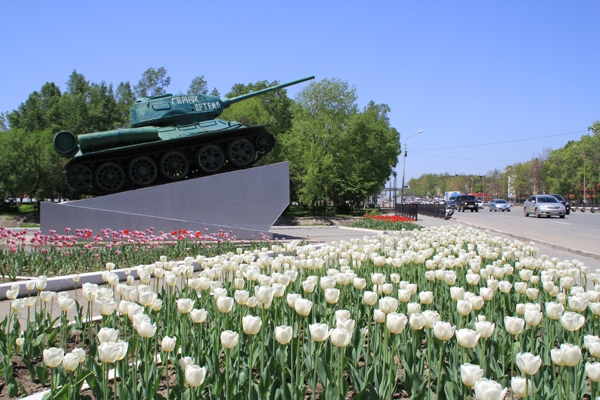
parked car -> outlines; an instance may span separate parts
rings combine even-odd
[[[483,200],[479,200],[477,201],[479,209],[483,209],[484,208],[484,204]]]
[[[489,204],[489,211],[495,211],[493,212],[502,211],[502,212],[506,211],[510,212],[511,210],[510,205],[506,200],[502,199],[493,199]]]
[[[526,218],[530,214],[534,214],[538,218],[544,215],[547,217],[554,215],[564,218],[566,214],[566,210],[563,204],[560,203],[557,198],[551,195],[531,195],[524,203],[524,214]]]
[[[550,194],[550,196],[552,196],[556,197],[559,202],[565,207],[566,215],[569,215],[570,213],[571,208],[569,203],[564,199],[562,195],[558,194]]]

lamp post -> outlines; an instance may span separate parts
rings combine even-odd
[[[405,169],[407,153],[407,143],[408,139],[414,136],[422,133],[422,129],[420,131],[407,137],[405,141],[404,148],[403,147],[404,153],[403,167],[402,178],[401,197],[400,201],[402,205],[403,203],[403,199],[405,183]]]

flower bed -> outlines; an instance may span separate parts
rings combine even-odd
[[[243,243],[253,249],[262,247],[272,242],[265,236],[261,236],[255,241],[237,241],[235,236],[223,231],[211,234],[206,232],[182,230],[170,232],[154,232],[154,227],[144,231],[114,230],[106,229],[98,233],[85,229],[77,229],[74,234],[67,228],[64,235],[52,230],[49,235],[42,235],[39,230],[35,231],[32,237],[28,239],[28,229],[15,231],[0,226],[0,275],[7,281],[14,281],[17,276],[49,276],[98,271],[102,269],[107,262],[112,262],[122,267],[127,267],[154,262],[162,255],[167,255],[171,259],[182,259],[190,254],[202,254],[206,256],[213,256],[233,251]]]
[[[54,393],[64,393],[69,398],[81,398],[79,387],[86,378],[93,398],[247,399],[252,398],[390,399],[394,397],[471,399],[474,392],[478,400],[505,399],[508,388],[518,397],[553,399],[594,398],[600,394],[600,336],[600,291],[597,272],[578,262],[536,257],[536,245],[499,238],[474,229],[451,226],[323,245],[275,244],[268,249],[236,251],[214,257],[196,256],[172,263],[166,257],[140,267],[141,285],[120,284],[111,279],[113,264],[107,264],[106,286],[85,285],[80,301],[65,296],[39,293],[33,300],[13,300],[11,313],[0,322],[0,349],[6,386],[14,396],[20,387],[11,370],[16,355],[34,362],[30,377],[50,384]],[[82,350],[68,348],[64,338],[78,331]],[[48,315],[47,301],[57,301],[65,311],[59,316]],[[23,334],[15,314],[27,312],[33,314]],[[103,317],[98,326],[82,322],[95,311]],[[75,319],[67,321],[66,310],[79,309]],[[115,368],[120,379],[108,380],[108,370]],[[202,268],[195,276],[190,266],[196,261]],[[174,374],[176,384],[166,384],[165,375]],[[52,329],[55,322],[61,322],[61,329]]]
[[[360,228],[387,231],[413,230],[417,230],[423,227],[415,223],[413,219],[402,216],[392,215],[373,215],[365,214],[362,220],[353,223],[349,226]]]

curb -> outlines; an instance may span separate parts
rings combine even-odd
[[[60,292],[65,291],[79,289],[86,283],[101,284],[106,284],[102,278],[103,271],[92,272],[47,278],[46,287],[42,290],[49,291]],[[27,281],[37,281],[39,278],[31,277],[18,277],[19,281],[0,284],[0,301],[8,300],[5,293],[14,285],[19,285],[20,287],[17,298],[21,298],[38,294],[39,290],[35,289],[29,291],[26,287]],[[127,275],[124,268],[110,271],[117,275],[120,282],[126,281]],[[131,274],[137,281],[139,278],[138,267],[134,267],[130,268]],[[194,272],[199,271],[200,265],[194,260]],[[76,284],[73,280],[74,276],[79,276],[79,280]],[[185,263],[180,260],[177,265]]]

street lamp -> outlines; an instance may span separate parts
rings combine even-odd
[[[404,150],[403,170],[402,174],[402,178],[401,199],[401,204],[403,204],[404,191],[405,183],[405,169],[407,153],[407,143],[408,139],[414,136],[422,133],[422,129],[420,131],[414,134],[409,136],[406,138],[403,150]]]

